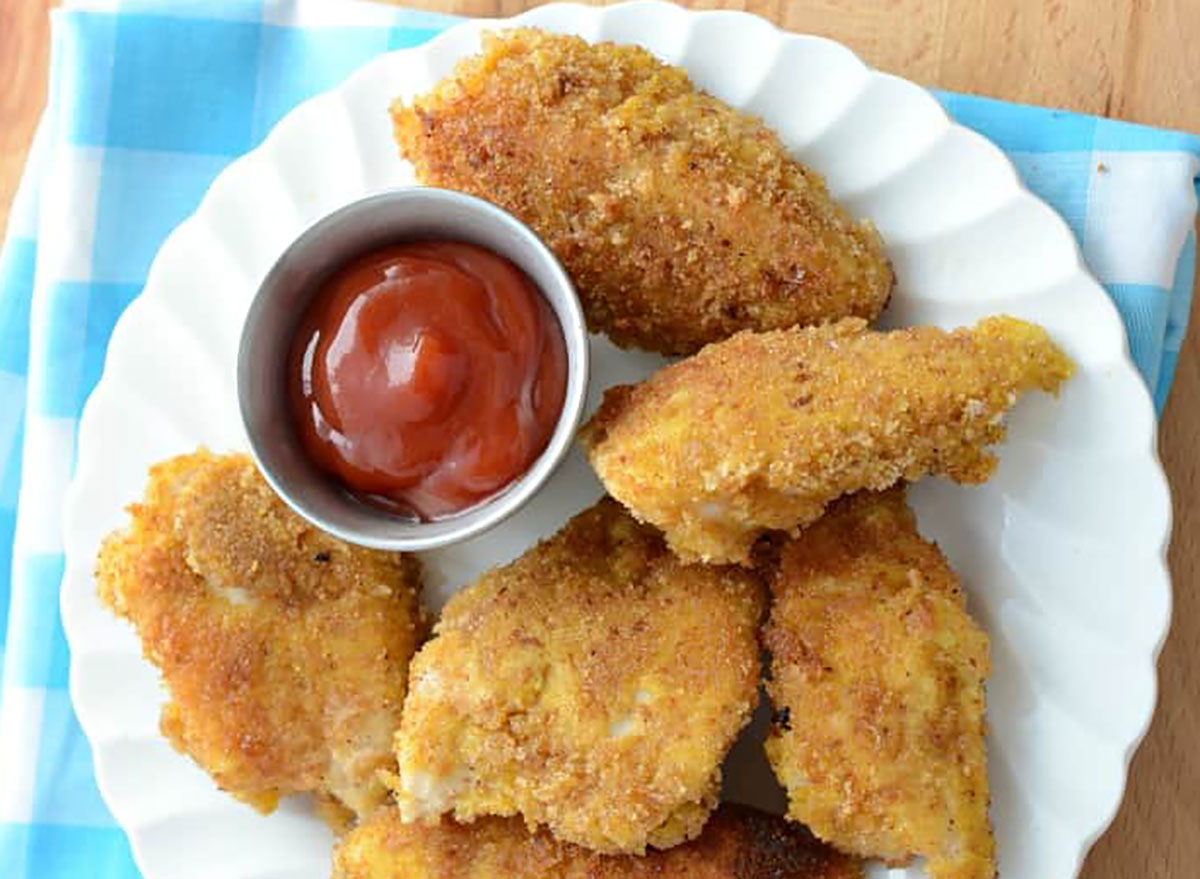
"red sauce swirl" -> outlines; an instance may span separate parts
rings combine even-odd
[[[556,317],[532,281],[509,260],[476,246],[452,241],[391,246],[368,253],[336,273],[309,305],[293,342],[288,365],[289,392],[300,439],[311,458],[365,500],[427,521],[448,516],[486,500],[522,475],[547,446],[563,406],[567,373],[565,343]]]

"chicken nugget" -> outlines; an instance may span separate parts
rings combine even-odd
[[[464,826],[445,819],[435,826],[403,824],[396,809],[382,809],[345,839],[335,853],[334,879],[644,879],[862,879],[862,867],[857,859],[839,853],[814,838],[805,828],[745,807],[723,805],[709,818],[699,838],[666,851],[651,852],[644,856],[604,855],[556,840],[544,830],[531,834],[519,819],[487,817]]]
[[[967,614],[959,581],[936,546],[922,539],[901,488],[880,494],[865,492],[838,501],[823,518],[783,547],[779,572],[772,583],[773,605],[764,639],[772,658],[768,688],[776,718],[765,747],[770,762],[789,795],[789,817],[809,825],[818,836],[845,852],[899,864],[918,854],[926,857],[930,879],[993,879],[996,872],[993,837],[988,817],[989,791],[985,751],[984,682],[989,673],[988,638]]]
[[[429,94],[391,108],[400,153],[414,164],[419,181],[487,198],[522,219],[545,241],[575,281],[590,329],[607,334],[615,343],[670,354],[686,354],[743,329],[767,330],[852,316],[874,319],[886,304],[895,280],[878,235],[868,222],[854,222],[829,194],[821,177],[792,158],[778,136],[757,119],[697,90],[683,70],[662,63],[644,49],[522,29],[483,35],[483,53],[465,60]]]
[[[399,768],[396,796],[404,821],[431,820],[446,812],[468,821],[482,815],[523,816],[530,827],[545,825],[558,839],[606,853],[642,853],[647,846],[668,847],[695,836],[716,804],[721,762],[757,702],[760,662],[757,632],[765,598],[761,582],[742,569],[683,565],[670,553],[656,530],[639,524],[610,498],[574,517],[559,533],[508,565],[489,572],[449,600],[430,640],[414,658],[401,727],[396,739]]]
[[[987,447],[1004,439],[1003,415],[1020,393],[1037,387],[1052,393],[1073,373],[1071,362],[1040,327],[1009,317],[993,317],[952,333],[928,326],[888,332],[869,331],[863,320],[849,319],[829,326],[762,333],[744,333],[664,369],[639,385],[612,388],[581,436],[591,462],[610,494],[627,506],[637,518],[662,528],[672,549],[684,559],[748,564],[752,543],[765,529],[792,530],[816,520],[834,498],[863,488],[878,489],[936,472],[966,483],[984,482],[997,464]]]
[[[161,717],[161,729],[176,749],[192,757],[225,791],[265,812],[273,811],[281,795],[316,792],[330,820],[369,813],[387,797],[380,770],[395,769],[391,747],[406,689],[407,666],[423,630],[417,599],[419,571],[414,558],[354,547],[313,528],[279,501],[246,455],[215,456],[203,451],[153,466],[142,503],[131,505],[132,524],[107,538],[99,554],[97,577],[101,601],[135,625],[146,657],[159,668],[170,697]]]

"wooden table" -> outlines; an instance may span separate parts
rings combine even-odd
[[[930,85],[1200,132],[1200,0],[744,0],[694,0],[684,4],[700,8],[737,8],[757,12],[793,30],[824,34],[846,43],[875,66]],[[1200,874],[1200,678],[1190,673],[1200,654],[1200,599],[1198,578],[1200,511],[1200,320],[1193,309],[1193,330],[1180,362],[1176,383],[1162,424],[1161,449],[1174,494],[1176,522],[1171,558],[1175,581],[1174,624],[1160,663],[1160,702],[1153,725],[1133,764],[1128,794],[1113,826],[1094,848],[1081,875],[1087,879],[1187,879]],[[53,0],[0,0],[0,231],[43,100],[48,30],[45,12]],[[539,3],[509,0],[408,0],[408,5],[474,15],[510,15]]]

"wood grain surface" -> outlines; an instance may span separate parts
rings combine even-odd
[[[694,0],[689,7],[748,9],[793,30],[824,34],[846,43],[871,64],[926,84],[1200,132],[1200,0],[744,0]],[[1200,597],[1197,593],[1200,514],[1200,355],[1195,328],[1180,360],[1176,383],[1162,424],[1161,449],[1174,494],[1176,524],[1171,553],[1175,595],[1173,628],[1160,661],[1160,701],[1152,729],[1134,760],[1127,796],[1112,827],[1093,849],[1081,875],[1087,879],[1190,879],[1200,873],[1200,677],[1191,672],[1200,652]],[[44,95],[48,30],[46,12],[53,0],[0,0],[0,232]],[[471,15],[510,15],[540,3],[512,0],[407,0],[407,5]]]

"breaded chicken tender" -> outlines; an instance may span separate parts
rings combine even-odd
[[[854,316],[872,319],[884,308],[895,278],[876,231],[868,222],[855,223],[831,198],[820,176],[791,158],[780,139],[757,118],[738,111],[697,90],[682,69],[663,64],[643,49],[521,29],[483,35],[483,53],[465,60],[429,94],[392,108],[396,140],[422,183],[464,191],[492,201],[524,220],[550,247],[576,283],[590,329],[608,334],[617,345],[683,355],[744,329],[766,330]]]
[[[522,816],[531,828],[544,825],[559,839],[605,853],[642,853],[648,845],[665,848],[695,836],[716,804],[721,761],[756,704],[760,665],[757,631],[765,600],[761,582],[740,569],[682,565],[667,549],[657,531],[634,521],[616,502],[605,498],[513,563],[489,572],[449,600],[430,640],[414,658],[397,746],[399,769],[396,797],[404,821],[429,820],[447,812],[466,822],[483,815]]]
[[[1073,365],[1042,328],[1010,317],[994,317],[953,333],[930,327],[873,333],[857,318],[822,327],[740,335],[662,370],[640,385],[613,387],[581,436],[591,462],[609,492],[641,519],[662,528],[672,549],[684,559],[748,564],[752,543],[765,529],[792,531],[817,519],[833,499],[860,489],[878,489],[935,472],[969,484],[986,481],[997,463],[987,447],[1004,439],[1002,417],[1020,393],[1037,387],[1052,393],[1072,374]]]
[[[202,451],[153,466],[142,503],[131,505],[131,526],[110,536],[100,550],[97,573],[100,599],[136,627],[146,657],[159,668],[170,695],[160,726],[173,745],[210,773],[221,788],[264,812],[272,811],[281,795],[316,792],[331,822],[369,813],[388,796],[380,771],[394,769],[391,745],[405,694],[408,664],[423,630],[417,600],[419,570],[413,558],[354,547],[312,528],[280,502],[246,455],[216,456]]]
[[[436,827],[403,823],[396,809],[383,809],[345,838],[336,851],[333,879],[862,879],[862,864],[815,839],[805,828],[751,809],[724,804],[711,816],[700,836],[686,844],[642,856],[602,855],[574,845],[558,842],[546,830],[531,834],[519,819],[488,817],[463,826],[444,818]]]
[[[776,714],[765,748],[778,778],[789,793],[789,817],[809,825],[818,836],[845,852],[901,864],[914,855],[926,856],[930,879],[994,879],[994,843],[988,816],[989,792],[985,750],[984,682],[989,673],[988,638],[967,614],[959,581],[936,546],[922,539],[901,488],[880,494],[865,492],[838,501],[823,518],[783,547],[780,568],[772,584],[774,602],[765,636],[773,665],[768,688]]]

